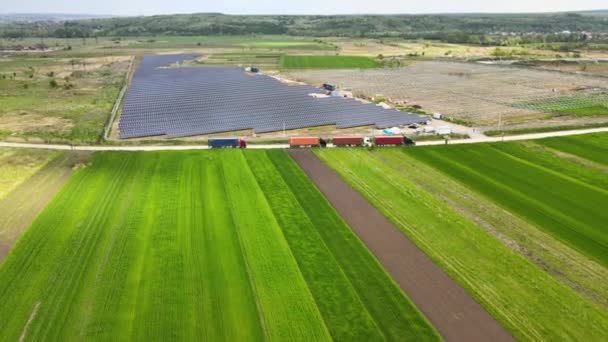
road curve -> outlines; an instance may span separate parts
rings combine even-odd
[[[0,142],[0,147],[23,148],[39,149],[60,150],[95,151],[167,151],[194,150],[203,150],[210,148],[205,145],[180,145],[174,146],[152,145],[126,146],[78,145],[47,144]],[[545,138],[586,134],[604,132],[608,132],[608,127],[596,128],[576,130],[561,131],[499,137],[489,137],[469,139],[450,140],[448,144],[469,144],[508,141],[528,140],[541,139]],[[249,144],[247,149],[284,149],[289,148],[289,144]],[[436,141],[428,141],[418,142],[415,146],[423,146],[442,145],[446,143],[443,139]],[[333,147],[331,144],[327,147]]]

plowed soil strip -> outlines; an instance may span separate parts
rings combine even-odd
[[[327,198],[353,230],[374,254],[404,291],[433,324],[446,341],[514,341],[513,337],[480,305],[433,262],[377,210],[336,173],[320,160],[309,150],[290,150],[289,153]]]

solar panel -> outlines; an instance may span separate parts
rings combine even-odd
[[[374,125],[381,128],[427,121],[427,118],[390,109],[384,109],[373,104],[366,104],[353,99],[337,97],[314,98],[308,94],[322,94],[324,90],[306,85],[287,85],[269,76],[249,74],[239,68],[225,67],[178,67],[182,61],[198,57],[193,54],[145,56],[134,75],[131,86],[126,94],[119,125],[120,137],[124,139],[160,135],[166,135],[171,138],[252,129],[258,133],[331,125],[341,128]]]

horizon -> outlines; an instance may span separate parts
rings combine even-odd
[[[273,0],[258,0],[255,5],[243,0],[227,0],[220,3],[207,3],[201,4],[192,0],[185,0],[169,3],[159,0],[135,0],[128,2],[117,0],[107,0],[103,2],[95,2],[71,0],[61,0],[53,2],[42,0],[24,0],[6,4],[0,14],[5,15],[32,15],[41,14],[64,15],[117,16],[123,17],[209,13],[219,13],[227,15],[362,15],[431,15],[454,14],[513,14],[603,11],[608,10],[604,0],[580,0],[574,3],[569,0],[516,0],[500,3],[489,3],[478,0],[463,0],[455,3],[442,0],[428,0],[422,3],[416,2],[388,0],[378,0],[373,2],[361,1],[335,0],[329,3],[321,0],[311,0],[305,3],[278,3]]]
[[[45,15],[68,16],[84,16],[107,17],[138,17],[184,15],[214,15],[237,16],[346,16],[369,15],[397,16],[404,15],[480,15],[487,14],[491,15],[526,14],[557,14],[576,13],[599,12],[608,12],[608,7],[606,8],[583,9],[552,11],[520,11],[498,12],[487,11],[471,12],[408,12],[388,13],[382,12],[338,13],[321,14],[307,13],[290,13],[286,14],[276,13],[237,13],[215,12],[173,12],[145,14],[115,14],[111,13],[65,12],[0,12],[1,16],[18,15]]]

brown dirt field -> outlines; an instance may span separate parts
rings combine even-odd
[[[90,153],[86,152],[66,152],[55,158],[30,178],[19,186],[0,202],[0,264],[7,255],[14,244],[51,200],[67,181],[73,172],[73,168],[89,160]]]
[[[433,324],[446,341],[514,341],[513,337],[480,305],[429,258],[408,239],[376,209],[309,150],[289,150],[290,155],[311,179],[344,219],[380,262],[402,289]]]

